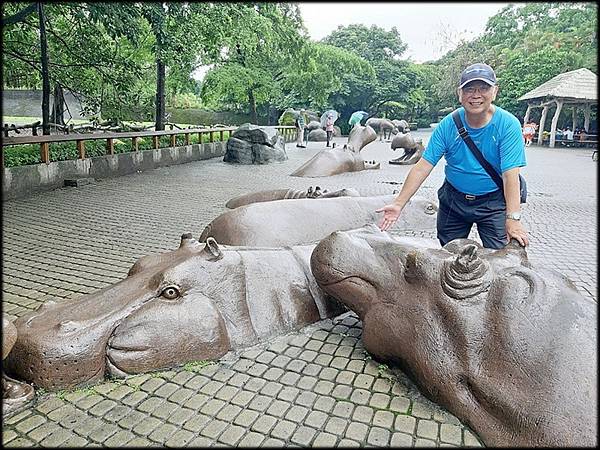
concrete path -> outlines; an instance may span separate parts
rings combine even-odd
[[[477,437],[454,416],[422,396],[404,374],[372,359],[362,347],[360,323],[352,312],[227,356],[216,364],[184,366],[176,369],[103,382],[88,388],[56,393],[37,392],[36,399],[29,407],[4,421],[2,443],[9,446],[299,446],[481,446]],[[65,188],[3,203],[2,271],[3,279],[3,311],[15,319],[48,300],[77,297],[121,280],[139,256],[177,248],[182,233],[191,232],[198,238],[205,225],[224,210],[227,199],[247,192],[278,188],[304,189],[317,185],[330,190],[353,186],[363,195],[390,194],[400,187],[410,167],[387,164],[401,153],[390,151],[390,144],[377,141],[363,149],[364,159],[381,161],[381,169],[314,179],[290,177],[290,173],[324,147],[324,143],[310,143],[306,150],[287,143],[289,161],[260,166],[235,166],[216,158],[97,182],[77,188]],[[597,300],[597,163],[591,160],[591,149],[551,149],[534,146],[527,148],[528,166],[523,172],[529,185],[529,202],[523,206],[523,222],[530,232],[529,258],[533,263],[545,265],[568,275],[584,295]],[[434,200],[443,177],[443,162],[439,163],[418,194]],[[418,236],[435,238],[435,229],[411,233]],[[412,132],[426,143],[431,130]],[[337,145],[343,145],[345,138],[336,138]]]

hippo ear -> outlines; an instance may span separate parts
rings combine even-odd
[[[457,256],[445,261],[442,278],[442,287],[445,293],[452,298],[461,299],[472,297],[488,289],[491,283],[491,274],[488,262],[480,258],[478,254],[478,245],[468,243],[460,249]]]
[[[209,260],[214,261],[221,259],[224,256],[216,240],[212,237],[208,237],[206,241],[205,247],[203,251],[209,255]]]
[[[198,244],[196,240],[193,237],[191,233],[186,233],[181,235],[181,239],[179,248],[195,244],[197,245]]]

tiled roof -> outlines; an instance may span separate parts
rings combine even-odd
[[[548,97],[576,99],[581,100],[597,100],[597,75],[586,68],[581,68],[576,70],[560,74],[520,97],[518,100],[525,100]]]

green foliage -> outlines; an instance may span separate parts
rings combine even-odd
[[[340,26],[333,32],[323,40],[324,43],[333,45],[353,52],[370,62],[377,62],[383,60],[398,60],[407,49],[407,45],[402,42],[399,32],[394,26],[389,32],[375,25],[370,27],[360,24],[354,24],[346,27]]]
[[[206,367],[207,366],[216,364],[216,362],[215,361],[205,360],[202,360],[198,361],[193,361],[186,363],[183,367],[184,370],[191,372],[200,372],[202,368]]]
[[[306,55],[306,42],[301,35],[301,25],[297,5],[280,3],[260,3],[252,7],[248,6],[241,7],[232,13],[232,21],[220,59],[204,78],[201,93],[202,99],[208,107],[257,114],[259,110],[266,111],[271,105],[284,106],[282,87],[284,81],[294,69],[298,61]],[[253,118],[254,123],[258,118]]]
[[[26,144],[22,145],[3,146],[5,167],[12,167],[37,164],[42,162],[41,157],[40,146],[35,144]],[[71,142],[50,143],[49,148],[50,160],[55,161],[74,160],[79,158],[75,140]],[[106,145],[106,140],[89,140],[85,142],[85,154],[87,158],[102,156],[107,154]],[[131,139],[114,139],[113,141],[115,154],[126,153],[132,151],[132,146]],[[138,138],[138,151],[154,149],[152,140],[149,136],[144,138]],[[159,148],[171,147],[171,140],[170,136],[159,136]],[[198,133],[191,133],[189,140],[190,145],[200,143],[200,138]],[[176,146],[181,146],[185,145],[185,136],[182,134],[176,136]],[[210,137],[209,133],[202,133],[202,143],[206,143],[210,142]],[[220,141],[220,132],[213,133],[214,141]],[[230,134],[228,131],[223,131],[223,140],[227,140]]]
[[[339,93],[331,103],[337,109],[342,111],[342,117],[348,117],[355,110],[366,110],[373,116],[384,116],[412,121],[415,114],[419,114],[429,109],[427,81],[431,78],[430,70],[400,59],[407,47],[402,41],[396,27],[388,31],[376,26],[350,25],[346,27],[340,27],[322,41],[354,53],[369,63],[375,76],[370,79],[349,76],[348,89]]]
[[[597,5],[590,3],[565,3],[541,3],[511,4],[489,19],[484,34],[471,42],[463,43],[435,63],[440,75],[438,81],[434,85],[434,91],[439,100],[439,108],[458,106],[455,89],[458,84],[460,73],[466,66],[475,62],[485,62],[494,67],[500,88],[497,103],[519,117],[523,117],[527,104],[516,100],[522,95],[559,74],[584,67],[597,73]]]
[[[500,87],[497,104],[520,116],[526,106],[516,98],[559,73],[585,67],[597,73],[597,4],[558,2],[511,4],[489,19],[484,34],[470,42],[454,42],[455,49],[433,63],[417,64],[402,59],[407,47],[396,28],[389,30],[357,24],[339,27],[319,43],[308,40],[297,3],[248,2],[230,3],[193,2],[83,3],[44,3],[48,40],[50,82],[67,88],[82,100],[88,112],[100,113],[103,118],[120,119],[154,120],[157,94],[157,60],[166,63],[165,100],[172,109],[199,108],[228,111],[250,117],[249,122],[265,123],[288,108],[334,109],[342,113],[338,125],[342,126],[356,109],[422,124],[436,121],[441,109],[458,107],[456,88],[461,71],[472,62],[486,62],[496,69]],[[39,22],[35,11],[22,20],[3,27],[3,66],[4,88],[41,88]],[[30,163],[38,159],[37,150],[12,154],[8,159],[14,163]],[[2,11],[3,19],[12,16],[28,5],[20,2],[4,2]],[[192,74],[198,66],[213,64],[202,83],[193,79]],[[68,151],[58,148],[51,151],[60,155]]]

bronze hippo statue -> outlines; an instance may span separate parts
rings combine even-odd
[[[357,197],[361,195],[355,189],[347,188],[333,191],[323,190],[318,186],[313,189],[311,185],[307,190],[283,189],[267,190],[250,193],[237,196],[228,200],[225,206],[230,209],[232,209],[252,203],[286,199],[309,198],[326,198],[348,196]]]
[[[398,129],[392,121],[384,118],[376,118],[372,117],[367,120],[365,124],[373,128],[380,137],[380,141],[391,138],[391,135],[398,133]]]
[[[3,416],[9,416],[27,405],[34,398],[34,391],[33,387],[25,383],[13,379],[5,374],[3,370],[2,375],[2,412]],[[2,351],[3,369],[5,360],[10,353],[17,339],[18,332],[16,327],[8,318],[4,313],[2,319]]]
[[[392,139],[391,147],[393,151],[399,148],[403,149],[403,154],[397,158],[389,161],[389,164],[404,165],[408,165],[415,164],[421,157],[425,148],[424,147],[421,139],[415,140],[410,133],[400,133]]]
[[[316,154],[292,173],[289,175],[300,177],[320,177],[329,176],[341,173],[360,171],[368,169],[379,169],[380,163],[370,163],[365,161],[360,154],[362,148],[376,139],[376,133],[370,126],[364,127],[357,124],[351,131],[347,144],[341,149],[333,148],[329,149],[325,149]]]
[[[316,245],[311,258],[311,269],[318,283],[324,290],[358,314],[363,324],[362,338],[366,349],[378,359],[398,363],[429,398],[443,406],[472,428],[488,446],[594,447],[597,443],[597,307],[594,301],[583,297],[569,279],[554,270],[530,265],[526,251],[513,240],[504,250],[483,249],[476,241],[465,239],[453,240],[441,248],[408,238],[394,238],[373,226],[347,232],[335,232]]]
[[[347,197],[327,198],[318,200],[308,199],[277,200],[250,204],[226,211],[211,221],[205,228],[198,239],[202,243],[209,237],[213,237],[220,243],[228,245],[265,246],[285,246],[315,243],[335,230],[348,230],[379,221],[382,216],[376,210],[393,201],[395,195],[385,195],[369,197]],[[422,230],[435,228],[438,208],[436,204],[416,195],[409,201],[392,230]]]
[[[218,359],[230,350],[252,345],[269,337],[294,330],[327,317],[338,315],[347,309],[321,292],[310,272],[310,255],[315,245],[283,248],[251,248],[219,246],[212,238],[202,245],[189,234],[182,236],[179,248],[173,251],[142,257],[133,265],[125,279],[89,295],[54,303],[47,304],[15,321],[18,337],[7,359],[8,367],[15,376],[46,389],[62,389],[97,382],[108,374],[117,377],[172,367],[196,360]]]
[[[402,120],[395,119],[391,121],[399,132],[404,133],[408,133],[410,130],[410,126],[408,122],[406,120],[402,119]],[[398,133],[394,133],[392,134],[396,134]]]

